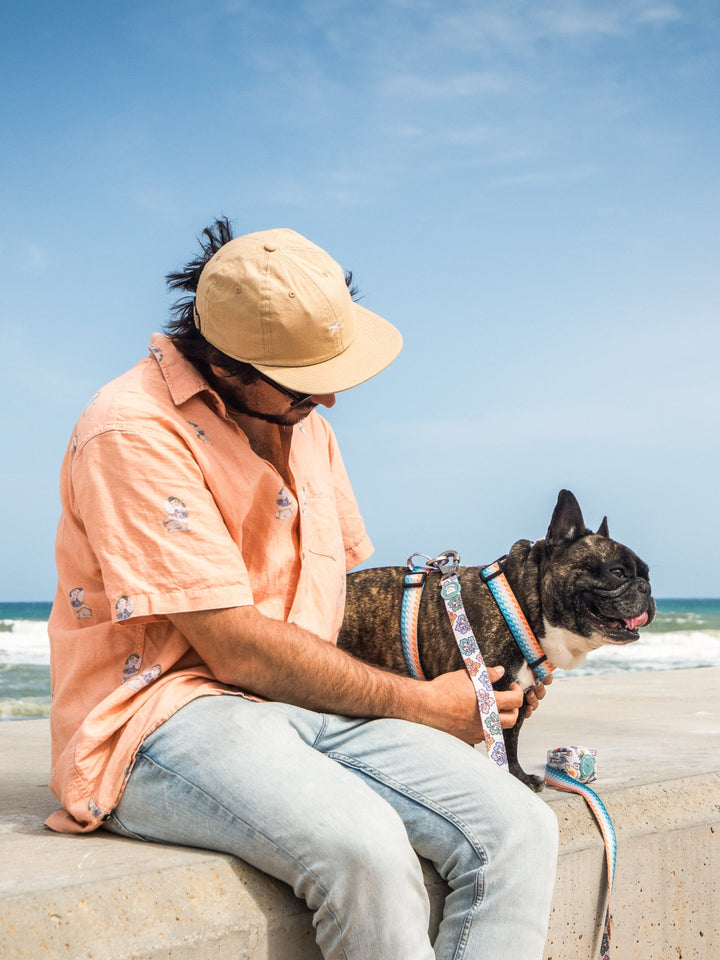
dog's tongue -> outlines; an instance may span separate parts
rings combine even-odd
[[[628,629],[633,630],[642,627],[647,623],[649,616],[647,612],[644,613],[636,617],[630,618],[625,620],[625,625]]]

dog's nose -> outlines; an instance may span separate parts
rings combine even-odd
[[[651,591],[650,585],[648,581],[642,579],[638,579],[638,588],[640,592],[646,594],[650,594],[650,589]]]

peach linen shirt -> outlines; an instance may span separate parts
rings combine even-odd
[[[167,616],[173,613],[251,605],[270,618],[294,623],[334,643],[343,617],[346,570],[366,559],[372,551],[332,430],[316,410],[293,428],[289,462],[292,485],[288,485],[274,467],[253,452],[243,432],[227,415],[221,399],[167,338],[154,334],[149,357],[96,393],[81,415],[64,458],[61,477],[62,511],[56,545],[59,584],[49,623],[53,696],[51,716],[52,746],[51,788],[63,806],[46,821],[55,831],[84,832],[96,829],[118,802],[141,740],[181,707],[198,696],[242,692],[219,681]]]

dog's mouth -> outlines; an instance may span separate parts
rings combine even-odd
[[[612,618],[605,616],[596,609],[590,609],[590,615],[601,627],[608,643],[623,645],[638,640],[640,635],[638,630],[648,624],[650,617],[649,611],[645,611],[637,616],[626,618]]]

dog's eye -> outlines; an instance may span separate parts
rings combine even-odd
[[[628,575],[627,571],[624,568],[616,567],[610,569],[610,573],[611,573],[617,577],[623,579],[627,577]]]

